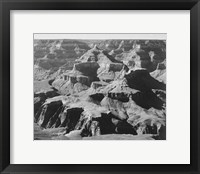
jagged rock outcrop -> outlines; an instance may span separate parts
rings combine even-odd
[[[35,93],[34,96],[34,114],[36,114],[39,109],[45,101],[46,99],[54,97],[60,95],[55,91],[46,91],[48,92]]]
[[[130,50],[125,52],[120,53],[122,54],[117,54],[115,58],[115,59],[120,61],[124,63],[125,65],[129,65],[129,62],[134,62],[134,60],[137,56],[136,51],[133,49]]]
[[[36,122],[42,127],[46,128],[55,127],[66,127],[66,134],[74,130],[82,130],[81,135],[82,137],[89,136],[95,136],[105,134],[110,134],[114,133],[121,134],[131,134],[135,135],[140,134],[154,134],[155,136],[159,135],[160,128],[165,129],[165,112],[155,109],[151,108],[148,110],[143,109],[143,107],[138,106],[131,98],[126,102],[122,102],[116,99],[113,99],[107,96],[105,96],[98,105],[90,101],[80,101],[73,103],[66,103],[58,97],[55,101],[55,99],[46,101],[36,114],[35,117]]]
[[[108,83],[101,81],[94,81],[93,83],[92,81],[91,88],[96,89],[100,87],[104,87],[108,85]]]
[[[96,44],[92,49],[89,50],[78,59],[77,58],[77,62],[96,62],[98,60],[97,56],[100,52],[100,50],[97,46]]]
[[[73,139],[71,136],[79,137],[96,136],[106,134],[130,134],[134,135],[141,134],[153,134],[157,139],[164,138],[165,133],[159,133],[165,131],[165,111],[163,106],[165,102],[158,97],[151,89],[164,90],[163,86],[160,82],[151,80],[153,79],[146,70],[138,70],[133,72],[137,74],[127,74],[130,76],[125,79],[113,81],[111,84],[106,84],[96,88],[96,89],[100,88],[99,93],[90,95],[91,100],[78,98],[80,99],[72,103],[68,99],[68,104],[67,104],[58,98],[52,100],[48,99],[41,107],[35,115],[35,120],[40,126],[45,128],[58,127],[66,127],[66,137]],[[145,82],[149,82],[148,89]],[[70,134],[71,130],[76,132]],[[127,84],[131,81],[131,85]],[[83,131],[74,131],[76,130],[81,130]],[[94,83],[93,84],[94,89]]]
[[[95,62],[84,62],[86,63],[81,63],[75,64],[73,70],[65,72],[59,80],[59,78],[54,81],[52,85],[54,87],[60,91],[64,94],[72,93],[76,92],[80,92],[83,90],[84,90],[88,89],[92,82],[98,80],[96,72],[99,67],[99,65]]]
[[[95,62],[84,62],[82,63],[78,63],[74,65],[74,69],[82,73],[87,76],[96,75],[97,69],[99,68],[99,64]]]
[[[48,128],[52,126],[54,123],[51,121],[57,118],[60,113],[60,112],[62,108],[61,105],[62,107],[62,102],[60,101],[53,101],[53,102],[46,104],[44,104],[36,114],[35,117],[35,119],[38,124],[39,125],[44,128]],[[55,127],[57,127],[56,125]]]
[[[54,83],[53,81],[52,86],[56,89],[62,94],[67,95],[77,93],[88,89],[89,87],[85,84],[89,83],[86,81],[88,81],[86,77],[86,80],[83,79],[78,76],[79,77],[70,77],[68,81],[62,79],[58,79],[54,80]]]
[[[111,82],[113,83],[108,84],[106,87],[101,90],[102,93],[107,94],[111,93],[115,94],[119,94],[121,93],[129,95],[138,92],[138,90],[131,88],[128,86],[126,79],[121,79],[123,80],[116,80]]]
[[[98,78],[102,81],[106,82],[110,82],[114,80],[118,75],[118,73],[122,70],[124,65],[120,63],[111,63],[107,64],[101,64],[101,66],[98,70],[97,72],[98,76]]]

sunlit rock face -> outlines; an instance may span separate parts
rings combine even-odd
[[[35,44],[35,58],[34,77],[38,84],[42,83],[46,80],[51,90],[47,91],[38,90],[34,95],[34,121],[36,125],[40,127],[37,131],[51,139],[75,140],[94,139],[127,139],[162,140],[166,139],[166,56],[165,49],[166,45],[164,41],[120,40],[104,40],[100,41],[96,40],[93,41],[85,40],[78,41],[74,40],[60,40],[56,41],[37,41]]]

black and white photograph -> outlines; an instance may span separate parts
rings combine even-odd
[[[142,33],[134,34],[122,33],[118,34],[114,33],[96,34],[89,33],[85,34],[55,34],[35,33],[33,36],[33,58],[34,108],[34,116],[33,120],[34,134],[34,140],[166,140],[166,119],[167,115],[166,110],[166,63],[167,61],[166,54],[167,33],[150,34]]]

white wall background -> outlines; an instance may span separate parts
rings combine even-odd
[[[88,164],[186,164],[190,163],[190,16],[189,11],[12,11],[11,14],[11,124],[11,163],[16,164]],[[167,33],[167,141],[33,141],[33,33]]]

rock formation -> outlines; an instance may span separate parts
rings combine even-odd
[[[58,67],[58,70],[54,72],[55,76],[51,75],[45,71],[37,71],[34,76],[37,81],[45,78],[52,79],[49,83],[52,87],[53,91],[47,94],[41,93],[34,94],[34,121],[40,127],[45,130],[56,130],[60,129],[65,130],[53,136],[52,139],[141,139],[166,139],[166,70],[165,43],[162,41],[155,42],[151,41],[146,42],[142,41],[127,40],[103,41],[84,41],[78,42],[65,40],[57,42],[42,42],[37,45],[37,50],[43,50],[35,53],[37,58],[44,54],[48,54],[45,59],[56,59],[58,50],[62,51],[62,55],[65,50],[67,54],[74,54],[76,58],[72,64],[71,70],[68,65]],[[41,69],[39,63],[35,69]]]

